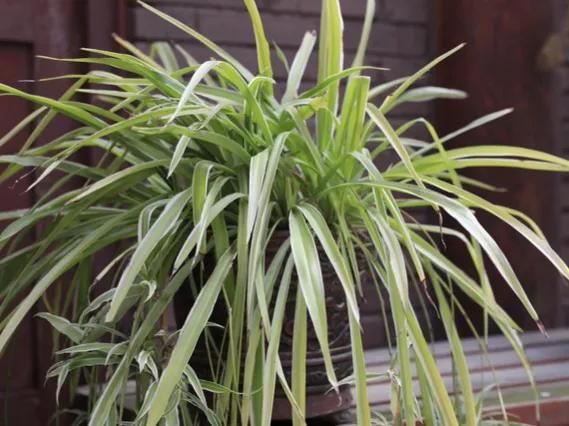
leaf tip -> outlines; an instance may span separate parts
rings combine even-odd
[[[538,328],[542,335],[543,335],[547,338],[549,338],[549,334],[548,334],[546,329],[543,323],[539,320],[540,319],[536,320],[536,324]]]

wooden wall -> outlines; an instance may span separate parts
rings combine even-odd
[[[34,83],[22,83],[18,81],[81,71],[80,66],[35,59],[35,55],[41,54],[50,56],[63,57],[77,54],[80,46],[85,42],[83,29],[85,24],[85,2],[61,0],[1,0],[0,5],[0,82],[11,85],[46,96],[58,97],[67,83],[61,82],[48,84]],[[51,333],[46,324],[32,315],[43,309],[39,305],[26,320],[0,360],[0,425],[27,425],[34,426],[47,425],[55,409],[54,382],[45,383],[45,373],[52,363],[51,352]],[[0,186],[0,210],[7,210],[28,207],[50,188],[49,178],[29,192],[24,191],[34,177],[33,173],[18,182],[14,180]],[[20,120],[31,112],[31,106],[20,100],[9,97],[0,97],[0,133],[4,134]],[[47,129],[48,137],[70,128],[70,123],[64,120],[57,120]],[[13,142],[0,148],[0,154],[14,153],[26,137],[25,131]]]
[[[543,70],[538,65],[538,58],[543,45],[559,23],[560,2],[552,1],[515,0],[515,8],[511,0],[439,0],[437,4],[438,46],[441,51],[463,42],[468,43],[464,50],[450,59],[438,71],[436,80],[442,84],[466,90],[471,95],[467,101],[453,104],[440,104],[436,114],[436,121],[442,131],[451,131],[479,116],[502,108],[513,107],[515,112],[497,122],[465,135],[456,141],[457,147],[475,144],[516,145],[568,156],[567,141],[563,141],[559,130],[567,113],[567,92],[560,90],[561,78],[566,78],[562,71]],[[569,260],[567,214],[567,179],[551,173],[522,171],[507,169],[479,169],[468,174],[507,189],[505,193],[485,194],[494,202],[516,208],[526,213],[535,220],[555,247]],[[486,215],[480,213],[479,217],[508,255],[524,286],[546,326],[564,325],[559,314],[561,307],[561,291],[559,275],[530,244],[511,229]],[[524,327],[534,327],[533,323],[520,307],[519,302],[495,271],[490,271],[497,298]],[[464,266],[464,251],[454,244],[450,254]]]
[[[554,80],[554,118],[556,125],[556,132],[557,136],[555,146],[556,154],[569,158],[569,43],[565,43],[564,50],[564,60],[553,69],[549,70]],[[557,182],[556,197],[559,201],[555,207],[559,217],[558,223],[559,229],[559,244],[562,257],[569,262],[569,177],[560,177]],[[565,280],[558,279],[559,290],[558,313],[557,320],[558,324],[569,325],[569,286]],[[569,26],[569,2],[562,0],[554,0],[554,25],[555,31],[559,31]]]

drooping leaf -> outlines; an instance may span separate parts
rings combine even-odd
[[[146,424],[150,426],[156,425],[165,413],[169,399],[184,371],[185,366],[193,353],[196,344],[210,316],[224,280],[229,271],[235,255],[234,250],[228,250],[220,260],[195,301],[180,332],[178,341],[157,386],[155,395],[150,406]]]
[[[109,322],[116,320],[116,315],[127,294],[129,289],[148,258],[165,236],[172,228],[191,197],[191,190],[186,190],[172,197],[165,207],[162,213],[139,244],[130,259],[129,263],[123,272],[107,314],[105,319]]]
[[[305,221],[299,213],[292,211],[289,218],[291,246],[296,270],[299,278],[299,285],[317,337],[322,351],[328,379],[332,386],[336,387],[337,383],[336,375],[333,368],[328,339],[328,325],[325,302],[325,292],[321,269],[316,247],[314,240]]]

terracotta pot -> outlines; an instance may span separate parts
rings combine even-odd
[[[352,365],[349,327],[344,292],[332,266],[321,248],[319,248],[319,255],[325,287],[329,343],[336,375],[339,380],[346,378],[352,373]],[[309,318],[308,321],[306,396],[307,418],[327,416],[344,411],[351,406],[352,398],[349,385],[341,387],[340,392],[330,391],[320,347]],[[279,352],[283,367],[289,383],[292,363],[292,343],[294,331],[294,315],[297,290],[297,275],[293,272],[286,309]],[[175,297],[175,314],[178,325],[183,324],[193,300],[189,285],[183,287]],[[209,364],[205,349],[205,342],[202,338],[190,362],[200,377],[205,378],[211,377]],[[273,419],[278,420],[290,419],[291,413],[290,405],[281,388],[277,384],[273,413]],[[276,231],[267,247],[266,256],[267,268],[281,244],[288,238],[288,231]],[[225,326],[227,321],[227,313],[223,303],[217,303],[210,321]],[[202,279],[207,278],[207,274],[213,267],[213,258],[205,259]],[[223,337],[223,330],[212,326],[212,338],[219,343]],[[195,277],[197,282],[203,282],[199,277]],[[364,271],[365,260],[360,268]]]

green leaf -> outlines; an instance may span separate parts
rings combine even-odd
[[[256,218],[260,208],[260,199],[263,186],[264,177],[267,170],[267,165],[269,158],[269,149],[267,149],[254,156],[251,160],[249,170],[249,190],[248,197],[247,220],[247,235],[249,239],[254,227]]]
[[[363,126],[366,113],[366,103],[368,96],[370,81],[370,77],[353,76],[348,82],[342,108],[339,124],[337,129],[333,148],[333,152],[338,156],[347,153],[360,149],[366,142],[362,140],[363,132]],[[349,176],[351,169],[350,159],[346,160],[345,173]]]
[[[206,61],[199,66],[194,73],[191,78],[189,82],[181,96],[176,109],[173,115],[168,119],[168,124],[172,123],[179,115],[191,96],[193,95],[194,91],[197,86],[206,75],[220,63],[219,61]]]
[[[442,318],[442,322],[451,346],[451,350],[461,384],[462,397],[464,398],[465,419],[466,421],[465,426],[475,426],[477,423],[477,416],[475,410],[475,403],[470,376],[469,369],[460,338],[455,324],[455,320],[452,314],[445,297],[442,292],[439,285],[435,284],[434,286],[437,297]]]
[[[156,168],[163,166],[167,164],[167,160],[157,160],[139,164],[138,164],[105,177],[105,178],[99,180],[67,202],[71,204],[90,197],[94,194],[122,181],[126,181],[127,179],[131,182],[133,181],[129,178],[134,178],[134,182],[144,179],[152,173],[154,173]]]
[[[352,67],[360,66],[364,64],[365,56],[366,51],[368,46],[369,38],[372,28],[373,22],[375,18],[376,2],[375,0],[366,0],[366,6],[363,25],[357,50],[352,65]]]
[[[405,244],[417,273],[417,277],[422,283],[425,279],[425,273],[419,256],[416,251],[410,235],[409,228],[403,217],[403,213],[390,191],[381,191],[377,196],[376,207],[379,208],[379,204],[383,198],[387,208],[392,215],[396,224],[394,227],[401,235]],[[383,179],[381,174],[373,162],[368,151],[365,149],[360,152],[351,154],[357,158],[367,171],[371,178],[381,181]]]
[[[201,218],[208,190],[208,184],[210,175],[213,165],[208,162],[202,161],[197,163],[194,169],[192,180],[192,198],[193,208],[192,212],[193,216],[194,226],[197,226]]]
[[[107,353],[117,346],[112,343],[107,343],[93,342],[91,343],[84,343],[68,347],[58,351],[57,354],[74,354],[81,353],[98,352]],[[122,351],[114,351],[115,354],[120,354]],[[122,347],[121,349],[127,349]],[[42,314],[37,315],[41,316]]]
[[[196,299],[180,332],[178,340],[158,384],[155,395],[151,403],[146,424],[148,426],[155,426],[164,415],[166,410],[169,399],[176,387],[193,352],[196,344],[210,316],[222,286],[223,282],[231,267],[235,254],[230,248],[219,260],[214,270]]]
[[[455,89],[450,89],[442,87],[430,86],[427,86],[409,90],[400,96],[394,105],[401,104],[407,102],[424,102],[439,99],[464,99],[467,97],[467,93],[463,91]]]
[[[90,417],[89,422],[89,426],[98,426],[103,424],[107,418],[127,379],[131,363],[150,333],[154,332],[156,323],[167,307],[171,302],[174,295],[185,282],[193,270],[196,262],[186,262],[175,274],[155,301],[151,305],[149,310],[144,319],[130,340],[127,350],[119,364],[115,369],[111,378],[107,383],[102,394],[97,400]]]
[[[48,107],[67,116],[80,123],[91,126],[96,129],[100,129],[106,125],[105,122],[95,117],[84,109],[71,105],[64,101],[58,101],[44,97],[27,93],[11,87],[4,84],[0,84],[0,92],[5,92],[11,95],[17,96],[37,104]]]
[[[205,395],[203,391],[203,386],[194,370],[190,365],[186,365],[184,370],[184,374],[187,378],[190,385],[204,406],[207,406],[207,401]]]
[[[177,144],[169,166],[168,173],[167,177],[170,178],[176,169],[180,162],[191,140],[191,138],[185,135],[182,135],[179,140]]]
[[[332,362],[328,340],[328,326],[324,287],[318,254],[314,240],[305,221],[299,212],[291,211],[289,219],[291,246],[298,278],[299,285],[314,327],[315,332],[321,348],[328,379],[334,388],[338,385]]]
[[[282,104],[290,101],[298,96],[298,88],[299,88],[305,71],[316,42],[316,36],[315,32],[306,32],[299,48],[296,54],[287,77],[286,89],[282,99]]]
[[[339,83],[339,81],[347,77],[353,76],[357,75],[360,71],[367,70],[384,70],[384,68],[373,67],[367,66],[363,66],[359,67],[354,67],[343,70],[331,75],[324,79],[312,88],[307,90],[301,94],[299,98],[304,100],[305,99],[315,98],[315,97],[320,95],[332,86]]]
[[[318,83],[322,83],[329,77],[342,71],[343,67],[343,21],[341,13],[340,4],[338,0],[322,0],[322,6],[320,32],[320,38],[318,60]],[[323,111],[319,111],[317,115],[317,133],[320,147],[326,147],[330,141],[332,134],[333,123],[330,116]],[[327,108],[335,116],[337,107],[339,87],[339,83],[336,79],[328,87],[325,95]]]
[[[258,218],[262,216],[268,207],[269,201],[278,167],[281,160],[281,155],[284,149],[289,133],[285,132],[277,136],[274,145],[258,154],[251,160],[249,175],[249,194],[247,216],[247,238],[250,238]]]
[[[199,130],[195,130],[172,124],[167,126],[156,128],[138,128],[137,130],[141,133],[150,135],[161,134],[174,134],[180,136],[184,135],[199,141],[216,146],[233,154],[243,162],[249,162],[250,156],[248,152],[239,144],[233,140],[221,134],[209,131]]]
[[[88,255],[88,250],[103,237],[107,237],[110,232],[124,220],[128,213],[122,215],[118,215],[108,221],[82,239],[43,275],[27,296],[21,301],[10,315],[2,329],[0,336],[0,354],[4,350],[9,340],[26,315],[45,292],[54,282],[73,266],[80,262],[84,257]]]
[[[373,87],[370,91],[368,99],[370,102],[374,98],[380,95],[397,86],[406,81],[409,77],[403,77],[397,79],[386,82]]]
[[[434,358],[429,349],[428,344],[423,335],[416,318],[412,312],[408,310],[406,313],[407,317],[407,322],[409,326],[409,335],[412,342],[416,358],[415,359],[420,362],[426,375],[426,379],[429,384],[438,407],[444,424],[451,426],[458,426],[457,417],[452,405],[448,392],[445,386]]]
[[[82,164],[70,161],[62,161],[56,163],[56,168],[66,173],[85,177],[91,179],[99,179],[104,177],[104,173],[100,168],[86,166]],[[29,157],[31,156],[11,155],[0,155],[0,163],[15,164],[25,167],[44,167],[50,163],[50,157],[37,156]]]
[[[368,104],[367,111],[373,121],[381,130],[403,163],[405,167],[411,176],[420,187],[424,187],[420,177],[417,172],[405,147],[401,142],[398,136],[387,119],[381,112],[381,111],[371,104]]]
[[[364,185],[375,186],[413,195],[439,206],[460,223],[480,244],[505,280],[522,303],[532,318],[537,321],[539,317],[527,295],[506,256],[484,227],[480,223],[470,209],[450,198],[429,190],[411,185],[385,181],[381,182],[362,182],[339,185],[336,187]]]
[[[509,225],[513,228],[543,253],[547,258],[558,270],[563,276],[569,279],[569,268],[565,262],[552,248],[545,238],[539,235],[513,216],[509,210],[500,207],[493,203],[489,202],[478,196],[463,189],[457,188],[439,180],[429,178],[428,182],[446,191],[451,191],[461,199],[489,212]]]
[[[255,0],[244,0],[245,5],[249,14],[253,27],[256,42],[259,74],[269,77],[273,76],[271,61],[269,45],[265,35],[263,25]]]
[[[39,116],[48,109],[45,107],[40,107],[31,113],[22,120],[1,138],[0,139],[0,147],[4,145],[15,137],[19,133],[23,130],[29,125]]]
[[[61,212],[63,204],[75,194],[72,190],[47,203],[40,207],[33,209],[28,209],[24,210],[19,218],[5,227],[0,235],[0,246],[3,246],[8,240],[40,220],[50,216],[54,216]]]
[[[402,308],[406,310],[410,307],[408,278],[406,268],[405,258],[399,242],[396,235],[381,215],[371,212],[370,216],[374,221],[378,229],[381,234],[382,240],[385,245],[387,254],[386,254],[390,272],[393,276],[393,281],[397,290]]]
[[[164,20],[170,23],[197,40],[215,53],[220,57],[232,64],[245,78],[249,80],[253,78],[253,75],[249,71],[227,52],[216,44],[196,31],[186,25],[180,21],[139,0],[138,2],[141,6],[160,17]]]
[[[473,121],[467,125],[441,138],[442,143],[455,138],[460,135],[474,129],[498,119],[513,112],[512,108],[505,109],[488,114]]]
[[[266,426],[270,426],[271,424],[276,378],[279,352],[279,348],[281,341],[281,333],[283,325],[286,304],[288,299],[290,282],[294,263],[290,257],[283,272],[281,281],[278,290],[270,331],[269,340],[264,369],[263,370],[263,387],[262,418],[261,425]]]
[[[392,269],[388,274],[389,288],[389,293],[391,304],[392,314],[394,321],[394,327],[396,331],[398,362],[400,370],[401,386],[400,391],[402,395],[404,416],[406,424],[415,424],[415,398],[413,392],[413,386],[409,347],[408,337],[409,333],[406,318],[406,313],[409,309],[408,300],[408,296],[401,297],[401,278],[397,276],[396,271]],[[400,252],[396,254],[391,253],[389,245],[386,244],[386,250],[391,260],[396,257],[402,256]]]
[[[449,51],[438,57],[432,61],[408,78],[390,95],[385,99],[379,110],[385,114],[399,99],[413,84],[441,62],[461,49],[465,46],[464,42]]]
[[[300,426],[305,425],[306,397],[306,361],[307,339],[307,319],[306,308],[300,287],[297,287],[294,320],[293,348],[292,352],[291,387],[293,397],[299,408],[299,414],[293,410],[292,415],[293,426]]]
[[[244,194],[235,193],[237,194],[231,194],[224,197],[214,204],[210,210],[209,205],[209,201],[207,201],[208,207],[203,213],[197,226],[193,228],[188,237],[180,249],[174,263],[174,270],[177,270],[187,259],[191,252],[198,244],[205,231],[216,217],[222,213],[230,204],[239,199],[244,197]]]
[[[47,320],[53,328],[70,339],[73,343],[79,343],[83,337],[83,333],[79,325],[71,323],[68,319],[47,312],[43,312],[36,315],[38,317]]]
[[[343,287],[344,293],[349,307],[356,322],[359,322],[359,310],[355,294],[355,287],[351,273],[335,241],[334,237],[321,213],[313,206],[309,204],[302,204],[297,207],[302,213],[314,231],[320,243],[332,265]]]
[[[172,197],[159,217],[139,244],[131,257],[129,263],[122,274],[114,295],[106,317],[107,322],[115,321],[117,313],[127,294],[129,289],[147,260],[148,258],[165,236],[172,228],[190,199],[192,194],[190,190],[186,190]]]

